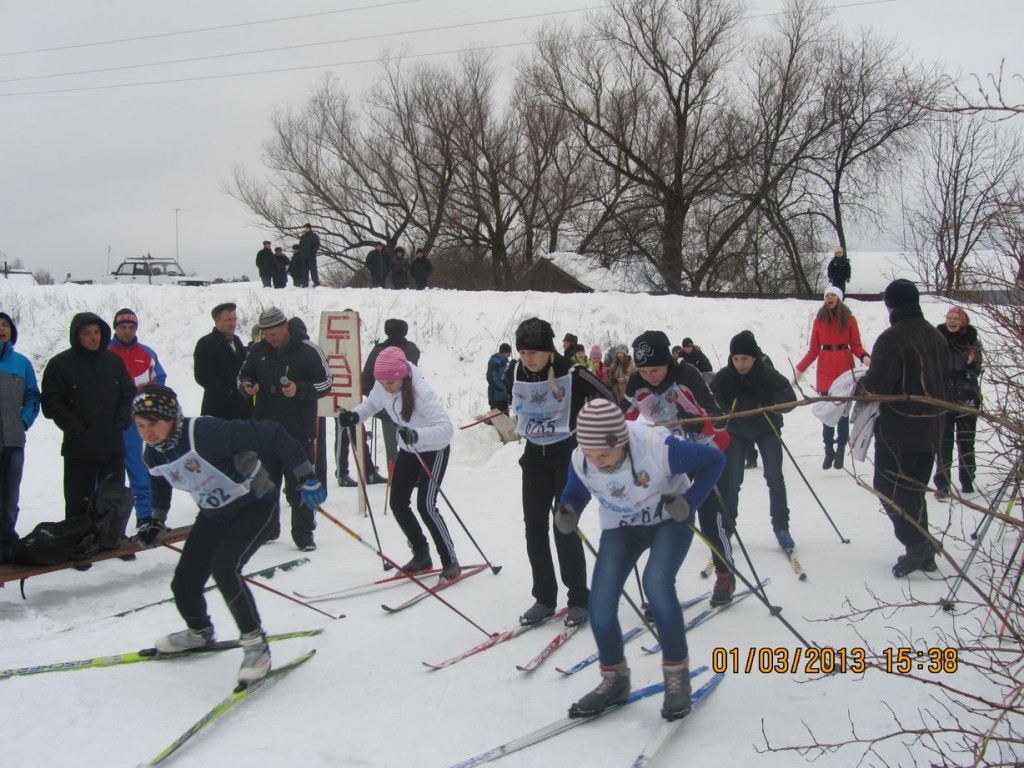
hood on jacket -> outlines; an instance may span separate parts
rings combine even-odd
[[[303,320],[297,317],[293,317],[288,320],[289,331],[293,340],[302,341],[309,339],[308,330]]]
[[[16,344],[18,335],[17,327],[12,317],[8,313],[0,311],[0,319],[5,319],[11,328],[11,338],[7,346],[13,346]]]
[[[99,316],[91,312],[76,313],[71,320],[69,336],[70,344],[73,349],[88,354],[92,353],[80,346],[77,335],[84,326],[96,323],[100,328],[101,338],[99,351],[107,350],[112,336],[111,327]]]

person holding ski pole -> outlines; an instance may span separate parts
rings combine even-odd
[[[184,417],[175,391],[163,385],[149,384],[132,401],[132,417],[144,444],[143,460],[153,478],[153,512],[169,508],[172,487],[188,492],[196,502],[200,511],[185,543],[171,585],[177,607],[188,628],[161,638],[154,645],[159,652],[171,654],[204,647],[216,641],[203,590],[211,574],[239,629],[244,656],[237,680],[244,687],[266,677],[271,667],[270,652],[253,597],[240,570],[266,539],[275,520],[278,490],[257,457],[262,451],[278,456],[300,482],[303,503],[313,510],[328,498],[302,446],[279,422]],[[151,547],[159,531],[153,530],[152,537],[141,531],[140,542]]]
[[[577,414],[587,401],[596,397],[613,401],[613,394],[589,372],[555,351],[553,329],[547,321],[534,317],[522,321],[516,331],[516,347],[520,359],[506,373],[507,387],[512,394],[511,410],[516,416],[516,431],[527,440],[520,462],[522,469],[522,496],[527,552],[532,572],[532,592],[535,602],[520,618],[521,625],[538,624],[554,616],[559,592],[551,551],[549,521],[552,509],[565,485],[572,453],[576,446],[574,433]],[[554,536],[561,579],[568,592],[568,609],[565,620],[567,627],[582,624],[588,620],[589,591],[583,545],[579,538],[556,530]]]
[[[397,426],[398,449],[391,479],[390,507],[412,550],[412,559],[401,568],[406,572],[417,573],[431,569],[433,564],[427,540],[411,509],[411,498],[414,489],[418,489],[417,509],[433,540],[441,562],[440,582],[454,579],[462,573],[449,530],[437,507],[437,495],[447,467],[454,427],[449,415],[438,397],[416,366],[408,361],[400,346],[387,346],[380,351],[373,364],[374,384],[366,399],[351,411],[341,410],[336,418],[340,429],[349,429],[383,411]]]
[[[590,620],[601,663],[601,684],[570,707],[569,717],[590,717],[626,700],[630,691],[630,672],[625,658],[618,612],[619,601],[626,580],[642,554],[650,550],[642,579],[662,645],[665,691],[662,716],[670,721],[685,717],[691,708],[688,649],[684,622],[674,583],[694,536],[690,513],[708,497],[725,465],[725,454],[713,446],[684,440],[661,428],[638,422],[626,422],[619,408],[611,401],[595,399],[584,405],[577,418],[577,448],[572,454],[568,478],[553,520],[562,534],[574,534],[581,513],[593,495],[598,499],[601,539],[593,574],[590,598]]]
[[[836,378],[846,372],[855,369],[857,359],[865,365],[870,365],[870,356],[862,344],[857,321],[849,309],[843,302],[843,291],[840,287],[830,286],[824,291],[824,303],[818,311],[812,326],[809,350],[795,366],[794,383],[798,383],[813,361],[817,360],[815,389],[819,395],[826,396]],[[834,427],[824,423],[822,429],[824,448],[823,469],[842,469],[849,435],[849,418],[844,415],[838,422],[838,436]]]

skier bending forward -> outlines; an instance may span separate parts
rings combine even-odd
[[[662,645],[665,692],[662,714],[667,721],[682,718],[692,709],[688,651],[683,618],[675,590],[675,579],[693,538],[690,509],[698,508],[713,488],[725,465],[725,455],[715,447],[688,442],[661,428],[624,420],[621,410],[609,401],[595,399],[584,405],[577,418],[577,447],[573,453],[567,482],[554,517],[555,524],[564,534],[575,530],[580,512],[594,494],[600,502],[599,517],[602,533],[590,591],[590,622],[598,649],[602,680],[599,686],[570,707],[569,717],[590,717],[627,700],[630,690],[630,674],[625,658],[618,612],[619,599],[627,577],[643,552],[650,550],[643,576],[643,587],[649,601]],[[687,473],[693,473],[692,486]]]
[[[277,491],[257,458],[258,451],[277,454],[300,481],[303,502],[312,509],[326,501],[326,491],[316,477],[303,448],[277,421],[225,420],[209,417],[183,418],[175,391],[165,386],[150,383],[137,394],[132,405],[132,417],[145,445],[143,459],[153,479],[153,509],[168,510],[172,487],[189,492],[199,507],[199,513],[186,542],[171,584],[176,605],[188,628],[159,639],[154,645],[160,653],[177,653],[211,644],[216,641],[203,590],[211,574],[238,627],[244,656],[238,675],[239,685],[244,687],[268,675],[271,664],[270,654],[253,597],[239,571],[265,540],[276,515]],[[153,545],[157,531],[142,544]]]

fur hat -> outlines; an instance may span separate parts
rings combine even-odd
[[[279,309],[275,307],[271,307],[262,311],[259,317],[258,322],[259,328],[263,330],[276,327],[287,323],[287,319],[284,313]]]
[[[408,323],[404,320],[391,318],[385,321],[384,326],[384,330],[385,336],[389,339],[394,339],[405,340],[409,329]]]
[[[838,286],[830,285],[825,289],[824,293],[823,298],[827,298],[828,294],[835,294],[840,301],[843,301],[844,297],[844,292]]]
[[[515,339],[516,351],[524,350],[535,351],[555,352],[554,341],[554,333],[550,323],[535,317],[522,321],[516,330]]]
[[[408,376],[410,372],[406,356],[400,347],[392,346],[382,349],[376,359],[374,365],[373,373],[375,380],[385,382],[392,382],[401,380]]]
[[[649,330],[634,339],[632,343],[634,362],[638,368],[672,365],[673,360],[670,350],[670,340],[664,332],[660,331]]]
[[[578,445],[583,449],[599,451],[626,445],[629,439],[629,435],[621,409],[607,399],[594,399],[586,403],[577,416],[576,433]]]
[[[118,310],[115,314],[114,320],[112,324],[115,329],[120,323],[131,323],[138,326],[138,318],[135,312],[128,308],[123,308]]]
[[[884,302],[886,307],[893,309],[919,304],[920,298],[918,288],[910,281],[906,279],[898,279],[891,282],[886,288],[884,292]]]

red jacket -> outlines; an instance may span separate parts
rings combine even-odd
[[[805,372],[812,362],[818,359],[817,368],[816,388],[819,393],[827,393],[835,379],[843,373],[856,367],[854,357],[861,359],[868,354],[862,345],[856,318],[850,315],[845,329],[841,329],[836,319],[826,323],[816,318],[812,327],[809,350],[795,366],[801,373]],[[830,347],[841,347],[841,349],[830,349]]]

